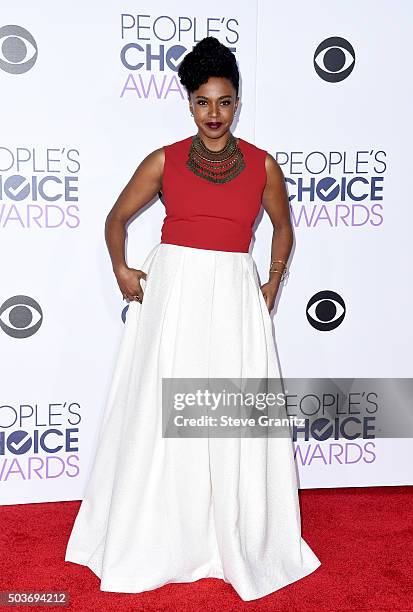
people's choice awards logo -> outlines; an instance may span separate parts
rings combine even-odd
[[[341,324],[345,317],[346,309],[343,298],[335,292],[330,290],[325,290],[317,293],[308,302],[306,310],[306,315],[309,322],[314,328],[320,331],[330,331],[335,329]]]
[[[0,229],[8,228],[39,231],[39,228],[50,230],[59,228],[76,229],[80,223],[79,193],[80,157],[79,149],[65,146],[57,147],[32,146],[23,144],[8,146],[4,143],[0,143]]]
[[[341,82],[351,74],[355,65],[355,52],[350,42],[343,38],[334,36],[326,39],[319,44],[314,54],[314,68],[319,77],[328,82],[333,83]]]
[[[30,32],[21,26],[15,25],[6,25],[0,28],[0,68],[5,72],[12,74],[22,74],[28,72],[34,65],[38,56],[38,49],[36,41]]]
[[[43,312],[38,302],[29,296],[23,295],[17,295],[9,298],[0,306],[0,328],[8,335],[14,338],[26,338],[31,336],[39,330],[43,320]]]
[[[239,22],[237,17],[225,17],[219,18],[206,16],[193,18],[192,14],[179,16],[163,14],[140,14],[122,13],[120,17],[119,44],[119,56],[121,64],[125,71],[121,85],[120,98],[167,100],[168,98],[186,100],[186,94],[177,75],[179,66],[187,52],[199,41],[199,31],[218,37],[235,53],[239,42]]]
[[[0,482],[5,483],[9,481],[15,483],[19,481],[25,484],[32,480],[42,480],[77,477],[80,472],[79,441],[80,424],[82,419],[80,403],[73,401],[48,402],[43,400],[28,400],[26,397],[24,403],[10,404],[6,402],[0,402]]]
[[[359,228],[364,227],[379,228],[384,222],[384,179],[387,169],[387,153],[382,149],[371,146],[367,143],[366,147],[355,150],[346,150],[339,147],[328,150],[277,151],[276,158],[283,170],[288,189],[292,220],[295,227],[303,226],[308,228],[327,227]]]

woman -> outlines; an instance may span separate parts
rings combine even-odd
[[[65,560],[88,566],[101,579],[100,590],[136,593],[156,588],[170,582],[190,582],[206,577],[220,578],[231,584],[243,600],[257,599],[309,574],[321,564],[301,536],[299,503],[291,437],[240,437],[199,436],[173,437],[162,434],[162,379],[224,379],[279,377],[270,314],[292,245],[292,234],[284,178],[272,155],[241,138],[235,138],[230,130],[238,104],[239,75],[234,54],[214,37],[206,37],[185,56],[177,73],[188,93],[189,108],[198,129],[196,134],[153,151],[142,161],[106,219],[106,240],[119,287],[129,305],[124,333],[102,424],[99,443],[89,482],[68,543]],[[162,227],[161,242],[150,251],[141,269],[129,268],[124,259],[125,227],[128,220],[160,191],[167,213]],[[249,251],[253,225],[262,204],[275,227],[268,281],[260,288],[257,270]]]

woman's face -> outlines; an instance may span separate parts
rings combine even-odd
[[[235,88],[229,79],[222,77],[210,77],[207,82],[203,84],[196,90],[190,94],[189,107],[194,116],[194,120],[199,130],[200,136],[204,138],[207,144],[208,139],[218,139],[226,134],[230,128],[238,105],[239,99],[236,95]]]

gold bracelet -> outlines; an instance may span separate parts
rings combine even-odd
[[[270,264],[270,269],[272,265],[272,264],[276,262],[280,262],[281,263],[285,266],[286,266],[286,262],[285,262],[282,260],[272,260]]]
[[[276,269],[270,269],[269,274],[272,274],[270,273],[275,272],[281,274],[281,278],[280,281],[283,281],[285,277],[287,274],[287,268],[285,268],[281,271]]]
[[[287,274],[288,274],[287,269],[287,264],[283,260],[279,260],[273,259],[275,260],[271,260],[269,272],[270,275],[273,272],[279,273],[281,275],[280,282],[282,282]],[[272,268],[273,264],[278,263],[278,262],[283,264],[284,267],[283,270],[279,270],[276,268]]]

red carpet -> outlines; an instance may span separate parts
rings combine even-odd
[[[204,579],[188,584],[168,584],[156,590],[137,595],[100,592],[98,578],[87,568],[64,561],[65,546],[80,502],[45,503],[1,507],[1,545],[0,590],[36,590],[68,591],[71,599],[71,607],[62,609],[93,611],[138,610],[158,612],[175,611],[183,612],[237,610],[259,611],[336,612],[365,610],[370,612],[413,611],[413,487],[374,487],[370,488],[322,489],[300,491],[303,536],[323,563],[314,573],[266,597],[250,602],[242,602],[231,586],[217,579]],[[32,608],[17,606],[9,610],[46,610],[45,606]]]

